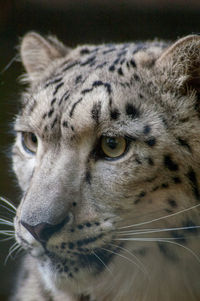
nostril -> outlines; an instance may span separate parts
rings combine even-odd
[[[21,223],[32,235],[35,239],[41,243],[44,243],[48,241],[48,240],[54,233],[59,231],[63,226],[69,222],[70,218],[68,215],[61,223],[54,225],[47,223],[43,222],[33,226],[23,221],[21,221]]]

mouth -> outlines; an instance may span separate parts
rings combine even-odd
[[[83,272],[87,272],[93,275],[101,274],[108,266],[114,258],[120,251],[121,245],[113,247],[109,244],[102,245],[104,246],[91,249],[85,249],[74,251],[67,251],[65,257],[61,257],[58,253],[46,250],[45,254],[50,259],[51,264],[58,273],[62,275],[66,274],[65,275],[71,278],[76,278],[76,274]]]

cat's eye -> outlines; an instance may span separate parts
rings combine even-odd
[[[25,150],[26,151],[30,153],[35,154],[37,150],[38,144],[38,140],[35,134],[30,132],[22,132],[22,144]]]
[[[110,159],[115,159],[123,155],[125,152],[127,148],[127,140],[123,137],[112,137],[102,136],[100,146],[102,151],[105,158]]]

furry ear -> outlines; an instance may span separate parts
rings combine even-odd
[[[21,43],[20,52],[22,62],[26,70],[29,81],[37,81],[41,77],[41,73],[43,73],[50,63],[55,59],[60,58],[66,56],[70,49],[66,47],[54,37],[50,36],[46,38],[44,38],[38,34],[34,32],[30,32],[24,36]]]
[[[189,35],[184,38],[180,39],[166,50],[162,54],[157,60],[156,66],[165,70],[169,72],[169,75],[177,86],[183,88],[188,86],[200,92],[200,36],[196,35]]]

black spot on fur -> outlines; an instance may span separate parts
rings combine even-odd
[[[63,70],[63,72],[64,72],[72,68],[78,64],[80,63],[78,62],[74,62],[66,66]]]
[[[61,249],[65,249],[66,247],[66,243],[62,243],[61,245]]]
[[[91,53],[90,52],[90,50],[86,48],[84,48],[80,50],[80,54],[83,55]]]
[[[81,81],[82,77],[82,75],[78,75],[80,76],[77,76],[75,80],[75,84],[77,84]]]
[[[150,133],[151,131],[151,127],[149,125],[145,125],[143,129],[143,133],[146,135]]]
[[[86,182],[89,184],[91,184],[91,175],[90,171],[87,171],[85,177]]]
[[[103,51],[103,53],[104,55],[109,53],[115,51],[115,48],[113,48]]]
[[[51,106],[53,106],[54,102],[55,104],[56,98],[53,98],[51,102]]]
[[[139,197],[144,197],[146,194],[146,192],[142,191],[139,195]]]
[[[138,75],[136,74],[134,74],[134,77],[135,81],[140,81],[140,79]]]
[[[94,89],[92,88],[88,89],[85,89],[80,92],[83,94],[83,95],[92,91]]]
[[[167,200],[169,204],[172,208],[176,208],[177,206],[177,204],[175,200],[173,199],[169,199]]]
[[[187,148],[188,151],[192,152],[191,148],[187,141],[179,137],[178,140],[179,144],[184,147]]]
[[[159,242],[157,243],[160,251],[165,257],[171,261],[177,261],[177,257],[166,244],[165,242]]]
[[[120,114],[121,113],[117,110],[119,109],[114,109],[110,111],[110,115],[111,119],[116,120],[119,118]]]
[[[135,62],[132,58],[130,61],[131,66],[134,68],[136,68],[137,67]]]
[[[72,203],[73,207],[76,207],[78,205],[76,204],[78,203],[74,202]]]
[[[53,93],[54,97],[58,91],[64,84],[62,81],[61,83],[56,86],[54,91]]]
[[[126,113],[129,117],[134,118],[136,118],[140,116],[140,113],[138,109],[133,105],[129,103],[127,103],[126,106]]]
[[[163,188],[168,188],[169,186],[169,184],[168,183],[164,183],[160,186]]]
[[[83,66],[93,63],[96,57],[97,56],[93,56],[91,57],[90,57],[85,61],[80,64],[82,66]]]
[[[192,168],[187,174],[188,179],[189,177],[190,183],[192,187],[193,192],[197,200],[199,200],[200,198],[200,196],[198,184],[196,176],[196,174]]]
[[[67,121],[63,121],[62,125],[64,125],[62,126],[67,128],[68,126],[68,122]]]
[[[120,76],[123,76],[124,74],[121,67],[120,68],[119,67],[117,71]]]
[[[172,178],[175,184],[180,184],[182,182],[180,178],[178,177],[174,177]]]
[[[179,168],[177,164],[172,160],[170,155],[165,155],[164,158],[164,165],[171,171],[177,171]]]
[[[50,81],[45,84],[45,88],[46,88],[51,85],[58,83],[63,79],[63,77],[59,77],[59,78],[54,79]]]
[[[58,120],[58,118],[56,117],[51,125],[51,129],[53,129]]]
[[[150,156],[148,159],[148,164],[152,166],[154,165],[154,162],[152,158]]]
[[[50,118],[54,112],[54,109],[51,109],[48,113],[48,117]]]
[[[61,105],[63,101],[66,101],[69,97],[70,96],[69,91],[66,91],[61,98],[59,102],[59,107]]]
[[[44,120],[47,116],[47,113],[44,113],[42,117]]]
[[[109,71],[113,72],[115,69],[115,65],[111,65],[109,68]]]
[[[150,138],[144,142],[147,144],[147,145],[152,147],[153,146],[156,144],[156,139],[153,137]]]
[[[99,102],[94,104],[92,109],[91,112],[92,118],[97,122],[95,123],[99,123],[99,119],[101,111],[101,103]]]
[[[91,227],[92,226],[90,222],[88,222],[85,224],[87,227]]]
[[[82,98],[79,99],[79,100],[74,103],[72,107],[69,115],[70,115],[71,118],[72,116],[75,108],[82,100]]]
[[[81,230],[84,228],[84,225],[80,224],[76,227]]]
[[[174,240],[178,243],[186,244],[185,243],[187,242],[185,236],[183,234],[176,231],[172,231],[170,232],[172,237],[176,239]]]
[[[96,81],[93,83],[93,87],[103,86],[102,85],[106,88],[106,89],[109,95],[110,93],[111,95],[111,87],[110,83],[104,83],[101,81]]]
[[[187,227],[188,229],[185,230],[189,232],[192,233],[197,234],[198,232],[198,228],[196,228],[196,224],[191,220],[188,219],[187,221],[183,223],[183,227]]]

